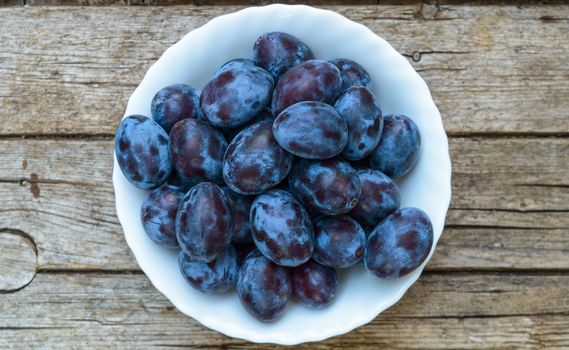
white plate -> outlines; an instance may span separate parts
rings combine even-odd
[[[185,83],[201,88],[221,64],[231,59],[240,57],[251,58],[254,41],[263,33],[271,31],[283,31],[293,34],[309,45],[318,59],[342,57],[353,59],[365,67],[371,76],[384,114],[400,113],[408,115],[417,123],[422,135],[422,154],[419,162],[412,172],[401,181],[402,207],[413,206],[423,209],[430,217],[433,224],[435,245],[441,235],[451,195],[451,167],[446,136],[440,114],[433,101],[427,86],[404,57],[399,54],[384,40],[362,25],[355,23],[336,13],[305,6],[272,5],[264,7],[248,8],[238,12],[216,18],[188,34],[181,40],[169,48],[149,70],[130,98],[124,115],[139,114],[150,116],[150,100],[160,88],[173,83]],[[310,310],[294,302],[289,304],[282,319],[274,323],[264,324],[251,317],[241,306],[235,292],[219,296],[209,296],[191,288],[179,273],[176,253],[159,247],[147,238],[140,222],[140,207],[146,193],[130,185],[122,174],[115,159],[113,176],[117,213],[125,234],[126,240],[141,267],[156,288],[162,293],[182,312],[210,328],[230,336],[257,342],[292,344],[320,340],[344,333],[367,323],[399,300],[420,275],[425,264],[408,276],[392,281],[382,281],[368,273],[361,266],[341,272],[339,290],[335,301],[327,308],[320,310]],[[433,246],[427,262],[435,251]]]

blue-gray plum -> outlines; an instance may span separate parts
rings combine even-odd
[[[358,203],[354,209],[350,212],[350,216],[357,220],[361,225],[373,228],[394,211],[399,208],[401,199],[399,190],[396,184],[387,176],[377,170],[372,169],[358,170],[358,173],[362,188]]]
[[[288,174],[292,165],[293,155],[281,148],[272,134],[272,121],[264,121],[253,125],[241,131],[231,142],[225,154],[223,165],[223,178],[230,189],[241,194],[260,194],[272,188],[282,181]]]
[[[215,76],[207,83],[203,89],[200,100],[200,105],[203,111],[205,117],[213,126],[221,128],[232,128],[237,127],[246,123],[260,113],[270,103],[274,83],[272,77],[265,71],[261,68],[254,66],[242,65],[241,68],[227,68]]]
[[[382,113],[378,102],[372,92],[364,87],[359,86],[350,88],[335,102],[335,107],[339,115],[344,119],[347,124],[348,132],[348,139],[346,147],[343,149],[342,156],[351,161],[360,160],[366,157],[372,152],[379,142],[382,133],[383,125]]]
[[[339,215],[347,213],[357,204],[361,191],[361,184],[356,170],[346,161],[339,157],[323,160],[317,160],[297,159],[288,177],[289,185],[292,192],[309,210],[321,213],[327,215]]]
[[[182,178],[184,182],[197,183],[208,181],[214,182],[219,184],[223,184],[222,171],[223,157],[228,146],[226,140],[220,132],[203,120],[191,119],[184,119],[176,124],[172,129],[170,133],[170,147],[174,166],[178,175]]]
[[[296,103],[304,101],[319,101],[329,104],[333,104],[336,98],[341,92],[341,77],[340,72],[336,66],[326,61],[318,60],[308,60],[288,70],[280,79],[277,83],[273,92],[272,106],[272,110],[275,115],[279,115],[286,108]]]
[[[151,119],[141,115],[132,115],[122,119],[115,136],[115,152],[118,164],[123,174],[128,181],[136,187],[145,190],[156,188],[166,181],[170,174],[173,168],[172,163],[172,158],[168,147],[169,139],[168,135],[158,123]]]
[[[276,80],[289,69],[299,64],[304,61],[313,59],[314,55],[308,46],[296,37],[287,33],[277,32],[270,32],[264,34],[256,40],[253,50],[253,57],[255,64],[265,69],[272,74]]]
[[[277,141],[284,149],[297,156],[310,159],[327,159],[339,154],[344,148],[348,141],[348,128],[343,118],[338,114],[334,108],[327,104],[320,102],[306,101],[297,103],[289,107],[279,114],[273,124],[273,133]]]
[[[337,66],[341,74],[342,80],[342,91],[345,91],[349,88],[353,86],[362,86],[371,89],[373,85],[371,78],[369,74],[361,65],[354,61],[344,58],[337,58],[329,61]]]
[[[250,224],[254,242],[261,253],[271,260],[280,265],[287,266],[297,266],[307,261],[312,255],[314,244],[314,234],[311,220],[308,214],[295,197],[286,191],[276,189],[258,196],[251,207],[250,218]]]
[[[430,220],[425,212],[417,208],[402,208],[395,211],[377,226],[369,236],[364,255],[365,267],[376,276],[383,279],[395,279],[407,275],[419,267],[427,257],[433,244],[433,228]]]
[[[176,233],[179,244],[183,251],[193,260],[208,262],[215,260],[230,244],[233,232],[233,219],[229,202],[223,190],[215,184],[210,182],[203,182],[193,187],[183,198],[178,210],[176,220]]]
[[[203,115],[199,105],[200,91],[191,86],[183,84],[172,84],[161,89],[156,93],[151,103],[151,113],[154,120],[163,127],[165,131],[169,133],[172,127],[179,121],[186,118],[202,119]]]
[[[311,308],[321,308],[330,304],[333,300],[336,294],[338,286],[338,281],[336,269],[320,264],[314,260],[310,260],[305,263],[292,269],[291,275],[292,285],[292,294],[303,304]]]
[[[253,250],[246,258],[242,265],[238,274],[237,287],[237,293],[242,305],[252,316],[261,321],[266,322],[270,322],[275,321],[282,316],[290,298],[292,286],[289,269],[285,267],[278,265],[265,257],[257,250]]]
[[[348,216],[325,216],[317,220],[314,225],[315,235],[315,245],[313,259],[324,265],[336,268],[345,268],[354,265],[360,261],[363,256],[366,240],[366,236],[364,231],[358,222]]]
[[[239,264],[237,254],[233,246],[229,246],[226,250],[219,255],[216,260],[208,263],[193,259],[188,256],[181,250],[179,254],[178,261],[180,270],[183,276],[190,285],[204,293],[209,294],[217,294],[226,292],[235,286],[239,269]]]
[[[144,199],[141,209],[141,219],[143,227],[146,233],[151,240],[160,245],[169,248],[178,248],[178,242],[176,237],[175,226],[176,214],[180,203],[185,193],[180,188],[165,184],[154,190]]]
[[[402,115],[389,115],[384,117],[384,126],[380,140],[377,146],[370,155],[370,167],[379,170],[393,179],[403,176],[411,170],[417,162],[419,158],[421,139],[420,133],[417,126],[409,117]]]

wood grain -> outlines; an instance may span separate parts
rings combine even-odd
[[[278,2],[273,0],[180,0],[26,0],[26,5],[35,6],[55,5],[58,6],[72,6],[74,5],[89,6],[130,5],[139,6],[169,6],[173,5],[218,6],[222,5],[226,6],[245,5],[251,6],[258,5],[266,5]],[[378,3],[378,0],[308,0],[304,1],[296,0],[285,0],[278,3],[295,4],[320,5],[374,5]],[[417,3],[420,1],[414,0],[403,0],[395,1],[391,0],[386,4],[402,4]],[[8,1],[16,1],[14,0],[5,0]]]
[[[0,0],[0,7],[9,6],[20,6],[24,5],[24,0]]]
[[[209,5],[215,6],[242,5],[265,5],[278,3],[274,0],[25,0],[25,5],[34,6],[39,6],[54,5],[59,6],[63,5],[68,6],[78,5],[83,6],[108,6],[112,5],[157,6],[182,5],[194,5],[198,6]],[[277,1],[287,4],[330,5],[362,5],[366,4],[385,5],[404,5],[419,4],[423,3],[437,5],[523,5],[541,5],[566,4],[565,0],[455,0],[352,0],[308,0],[304,1],[296,0]],[[22,5],[24,0],[19,1],[15,0],[0,0],[0,6],[13,5],[17,4]]]
[[[360,6],[327,6],[371,28],[404,54],[429,85],[447,128],[453,168],[453,196],[446,229],[424,274],[397,305],[370,323],[344,336],[298,347],[302,349],[497,349],[569,349],[569,64],[569,6],[507,6],[499,7],[443,5],[457,0],[435,1],[433,5],[404,0],[405,6],[374,5]],[[140,271],[125,242],[116,216],[112,183],[112,137],[129,95],[162,52],[186,33],[218,15],[235,11],[244,6],[176,7],[0,8],[0,148],[0,349],[41,348],[118,348],[275,349],[281,347],[252,344],[211,331],[175,310]],[[208,0],[0,0],[0,7],[19,4],[146,5],[187,3],[214,4]],[[229,3],[247,5],[246,1],[223,0]],[[350,0],[350,4],[370,2],[366,0]]]
[[[569,311],[569,277],[560,275],[468,274],[431,275],[426,273],[410,290],[401,302],[368,325],[342,336],[319,343],[295,347],[302,349],[338,349],[343,348],[374,349],[378,347],[405,349],[414,348],[478,348],[493,349],[497,347],[512,348],[522,347],[535,349],[553,345],[561,348],[569,345],[569,318],[565,316]],[[143,274],[50,274],[40,273],[30,286],[16,293],[4,295],[0,300],[0,348],[35,348],[39,347],[60,348],[122,348],[129,349],[163,347],[182,347],[213,349],[221,347],[227,349],[274,349],[278,347],[265,345],[255,346],[241,340],[229,338],[207,329],[176,311],[164,297],[155,290]]]
[[[569,178],[567,174],[569,167],[569,140],[565,138],[501,138],[497,139],[481,138],[455,138],[448,140],[453,170],[453,194],[452,207],[456,209],[509,210],[513,212],[530,213],[534,211],[560,211],[569,210]],[[48,140],[39,139],[24,140],[20,139],[0,140],[0,182],[26,182],[31,180],[31,174],[36,174],[41,182],[73,184],[91,186],[104,184],[109,185],[113,164],[113,142],[111,137],[97,140],[72,140],[68,139]]]
[[[87,186],[61,183],[42,183],[39,176],[39,197],[33,194],[28,183],[0,183],[0,222],[4,228],[26,232],[33,238],[38,250],[38,262],[40,269],[62,268],[67,269],[100,269],[127,270],[136,268],[136,264],[126,244],[115,213],[113,190],[109,180],[105,183]]]
[[[68,6],[78,5],[83,6],[108,6],[112,5],[153,6],[186,5],[192,5],[201,6],[206,5],[217,6],[246,5],[250,6],[259,5],[266,5],[275,3],[290,4],[323,5],[327,6],[332,5],[363,5],[367,4],[380,5],[417,5],[421,4],[438,5],[498,5],[502,6],[511,5],[563,5],[567,2],[563,0],[345,0],[341,1],[337,0],[308,0],[304,1],[296,0],[285,0],[281,1],[269,0],[25,0],[25,5],[34,6],[48,6],[52,5],[59,6],[63,5]],[[0,0],[0,6],[4,6],[3,1],[7,4],[18,4],[17,0]],[[20,1],[19,5],[24,5]]]
[[[32,240],[24,234],[17,232],[2,230],[0,234],[0,293],[14,291],[25,286],[31,282],[36,273],[36,267],[37,255],[36,248]]]
[[[338,6],[332,8],[351,19],[366,25],[389,41],[399,52],[403,53],[426,80],[443,115],[447,130],[451,135],[506,134],[552,134],[569,135],[569,67],[565,64],[569,59],[569,6],[529,7],[495,7],[408,5],[404,6]],[[112,135],[130,94],[149,67],[165,49],[190,31],[218,15],[235,11],[241,7],[175,7],[141,7],[38,8],[1,8],[0,13],[4,24],[0,36],[5,48],[0,54],[0,118],[5,122],[0,125],[0,135],[102,135]]]
[[[569,167],[569,139],[513,138],[486,139],[474,138],[456,138],[449,141],[454,172],[452,202],[447,221],[447,229],[428,268],[432,270],[541,269],[569,269],[569,181],[566,171]],[[27,140],[13,139],[0,141],[0,174],[0,228],[20,230],[32,236],[39,250],[38,262],[40,269],[84,269],[133,270],[138,268],[124,241],[115,211],[115,205],[111,180],[113,143],[111,139],[91,140]]]

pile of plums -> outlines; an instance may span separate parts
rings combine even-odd
[[[400,192],[394,180],[408,173],[418,160],[421,138],[416,124],[405,115],[383,115],[368,72],[356,62],[342,57],[328,61],[315,59],[310,48],[294,36],[279,31],[263,34],[253,45],[253,59],[234,59],[221,66],[201,91],[183,84],[170,85],[159,90],[151,102],[151,118],[139,115],[126,116],[119,125],[115,140],[116,158],[125,177],[137,188],[151,191],[142,206],[141,218],[144,229],[151,240],[166,248],[179,249],[179,270],[191,286],[205,293],[223,293],[235,286],[242,304],[247,311],[261,321],[274,321],[282,315],[291,295],[307,307],[320,308],[332,302],[338,287],[336,271],[363,262],[370,272],[382,279],[395,279],[409,274],[425,261],[433,243],[433,228],[427,215],[419,208],[400,208]]]

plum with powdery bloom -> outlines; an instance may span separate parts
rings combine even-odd
[[[175,224],[176,216],[179,204],[185,193],[176,187],[165,184],[160,187],[152,191],[144,200],[141,209],[141,222],[146,233],[151,240],[160,245],[169,248],[177,248],[179,245],[176,237]]]
[[[373,86],[370,75],[361,65],[356,62],[346,58],[337,58],[329,61],[336,66],[339,70],[341,74],[342,80],[342,91],[345,91],[351,87],[356,86],[362,86],[366,88],[371,90]]]
[[[324,265],[336,268],[345,268],[354,265],[360,261],[363,255],[366,241],[366,235],[360,224],[348,216],[336,216],[338,217],[327,216],[319,219],[314,225],[315,235],[315,245],[313,259]]]
[[[172,129],[170,133],[170,147],[174,166],[179,176],[186,182],[199,183],[205,181],[211,181],[219,184],[223,182],[222,173],[223,157],[228,145],[222,134],[205,121],[193,119],[184,119],[176,124]]]
[[[193,187],[184,197],[179,207],[176,219],[176,234],[180,246],[185,253],[194,260],[205,262],[210,262],[216,259],[229,245],[231,241],[233,232],[233,219],[229,202],[225,194],[221,188],[213,183],[207,182],[203,182]]]
[[[203,119],[203,115],[199,105],[200,91],[190,86],[183,84],[172,84],[161,89],[156,93],[151,103],[151,113],[154,120],[163,127],[166,132],[170,132],[171,128],[179,121],[186,118]]]
[[[256,40],[253,50],[253,57],[255,64],[267,70],[275,79],[279,79],[279,77],[289,69],[299,64],[304,61],[313,59],[314,55],[307,45],[294,36],[286,33],[278,32],[270,32],[264,34]]]
[[[313,260],[310,260],[305,263],[292,269],[291,275],[292,285],[292,294],[303,304],[311,308],[321,308],[330,304],[333,300],[336,294],[338,286],[337,274],[335,269],[321,264]]]
[[[365,267],[377,277],[385,279],[396,279],[407,275],[417,269],[427,257],[433,244],[433,228],[430,220],[425,212],[417,208],[403,208],[397,210],[380,223],[372,232],[368,239],[364,255]]]
[[[293,194],[298,197],[305,206],[311,210],[328,215],[339,215],[347,213],[357,204],[361,191],[361,184],[357,172],[352,168],[348,162],[339,157],[323,160],[316,160],[298,159],[292,169],[288,177],[289,185]]]
[[[132,115],[122,119],[115,136],[115,153],[117,161],[122,172],[126,179],[137,188],[145,190],[153,189],[159,186],[166,181],[172,170],[172,158],[168,147],[169,139],[168,135],[157,122],[151,119],[141,115]]]
[[[254,66],[242,65],[241,68],[227,68],[216,75],[207,83],[203,89],[200,100],[200,105],[203,111],[205,118],[214,126],[222,128],[232,128],[237,127],[246,123],[253,118],[266,107],[270,102],[274,83],[272,77],[265,71],[261,68]]]
[[[401,199],[399,189],[395,183],[387,176],[377,170],[372,169],[358,170],[358,173],[362,187],[362,191],[358,203],[354,209],[350,212],[350,216],[357,220],[361,225],[373,228],[394,211],[399,208]]]
[[[353,161],[362,159],[369,155],[379,143],[383,127],[383,119],[381,110],[378,102],[372,92],[365,87],[357,86],[348,89],[336,102],[334,106],[339,115],[345,120],[348,130],[348,139],[346,147],[342,150],[342,156],[348,160]]]
[[[278,265],[265,257],[257,250],[253,250],[245,259],[238,274],[237,288],[237,292],[242,305],[249,313],[257,319],[264,322],[270,322],[275,321],[282,316],[290,298],[292,286],[289,269]]]
[[[311,220],[307,212],[293,195],[283,190],[273,190],[257,197],[251,206],[250,223],[254,242],[261,253],[271,260],[280,265],[287,266],[297,266],[307,261],[312,255],[314,244],[314,234]]]
[[[231,142],[224,157],[223,168],[223,178],[230,189],[241,194],[259,194],[272,188],[284,179],[289,172],[292,165],[293,156],[278,145],[272,133],[272,122],[264,121],[253,125],[241,131]]]
[[[333,104],[336,98],[341,93],[341,76],[337,67],[327,61],[317,60],[308,60],[288,70],[277,83],[273,92],[272,110],[275,115],[279,115],[286,108],[296,103],[304,101],[317,101],[329,104]]]
[[[215,72],[214,76],[222,73],[229,70],[234,70],[244,68],[255,68],[256,66],[254,62],[250,59],[240,58],[236,58],[238,59],[233,59],[225,63]],[[259,72],[265,74],[268,79],[274,82],[273,76],[269,72],[264,69],[260,69]]]
[[[348,128],[343,118],[338,114],[334,108],[327,104],[319,102],[307,101],[297,103],[287,108],[274,120],[273,127],[273,133],[277,141],[284,149],[297,156],[310,159],[325,159],[330,158],[342,152],[348,141]]]
[[[419,158],[421,139],[420,133],[415,123],[409,117],[402,115],[389,115],[384,117],[384,126],[380,140],[377,146],[370,155],[370,167],[374,169],[379,170],[393,179],[399,178],[409,172],[417,162]]]
[[[201,292],[208,294],[218,294],[226,292],[235,286],[239,269],[238,257],[234,247],[230,245],[225,251],[218,256],[216,260],[208,263],[192,259],[182,251],[179,252],[178,259],[178,265],[183,276],[190,285]]]

